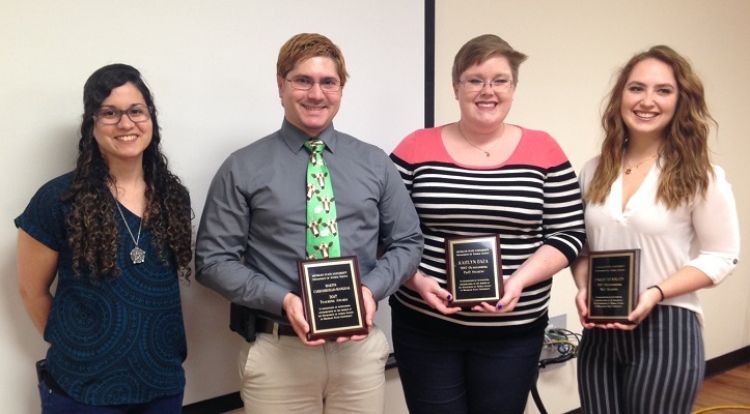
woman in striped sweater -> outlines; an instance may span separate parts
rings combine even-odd
[[[495,35],[482,35],[466,43],[455,57],[452,76],[455,97],[459,104],[461,115],[460,121],[440,127],[416,131],[402,141],[391,156],[400,172],[419,214],[425,239],[425,247],[419,270],[391,299],[394,347],[408,407],[411,413],[522,413],[535,376],[546,323],[552,275],[569,265],[578,254],[584,242],[583,211],[576,175],[562,150],[547,133],[505,123],[518,80],[518,67],[527,57]],[[462,309],[452,304],[446,281],[445,238],[476,235],[497,235],[500,239],[504,293],[499,301]]]

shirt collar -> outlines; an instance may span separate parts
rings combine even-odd
[[[304,132],[284,119],[282,125],[280,132],[281,138],[291,151],[296,152],[304,150],[304,142],[311,138]],[[326,150],[334,154],[337,140],[337,134],[332,124],[331,124],[317,137],[325,143]]]

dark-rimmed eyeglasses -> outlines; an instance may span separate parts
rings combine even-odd
[[[95,120],[106,125],[111,125],[119,123],[124,113],[133,123],[141,123],[147,121],[151,118],[150,110],[147,106],[140,104],[136,104],[125,110],[121,110],[110,106],[104,106],[97,111],[94,116]]]

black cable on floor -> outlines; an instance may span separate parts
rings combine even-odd
[[[539,371],[537,369],[535,376],[531,389],[531,394],[534,402],[537,408],[541,414],[548,414],[543,404],[537,388],[537,380],[539,375]]]

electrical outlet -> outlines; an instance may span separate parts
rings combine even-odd
[[[555,316],[549,318],[548,327],[549,328],[567,329],[566,328],[567,316],[566,314],[562,314],[560,315]]]

